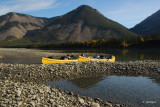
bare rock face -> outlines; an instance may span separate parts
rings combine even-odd
[[[64,40],[73,41],[89,41],[94,39],[97,35],[96,35],[98,31],[96,27],[91,28],[88,26],[84,26],[83,23],[84,25],[83,21],[79,21],[78,23],[73,23],[66,26],[60,26],[62,30],[58,31],[58,33],[57,33],[59,36],[59,40],[66,41]]]
[[[107,18],[98,12],[97,10],[85,5],[82,5],[76,9],[64,15],[56,17],[50,18],[40,18],[22,14],[14,13],[9,13],[3,16],[0,16],[0,41],[3,40],[8,39],[10,36],[19,39],[28,37],[31,40],[36,40],[39,42],[40,40],[47,41],[87,41],[104,39],[108,39],[116,37],[127,36],[135,36],[137,35],[131,32],[126,28],[118,23]]]
[[[97,39],[101,39],[104,38],[103,36],[105,33],[105,38],[111,38],[112,36],[116,36],[115,37],[119,35],[115,33],[111,30],[100,30],[96,27],[92,27],[85,25],[84,24],[83,20],[79,20],[79,22],[78,23],[74,23],[64,26],[62,26],[62,25],[56,28],[56,29],[60,28],[63,30],[59,30],[57,33],[58,36],[59,34],[58,38],[59,36],[59,40],[64,41],[89,41]],[[54,28],[53,29],[54,31]]]
[[[105,17],[97,11],[97,10],[85,5],[82,5],[76,9],[60,17],[53,21],[43,28],[39,30],[38,30],[30,35],[25,35],[25,37],[28,37],[33,39],[36,38],[43,38],[44,41],[87,41],[105,39],[115,38],[118,37],[135,36],[137,35],[131,32],[126,28],[118,23],[111,20]]]
[[[46,24],[47,20],[47,19],[42,18],[38,18],[27,15],[15,13],[9,13],[5,15],[0,17],[0,40],[4,40],[5,39],[9,36],[12,36],[18,39],[22,38],[26,33],[28,31],[34,30],[37,29],[41,29]]]

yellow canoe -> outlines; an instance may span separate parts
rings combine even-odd
[[[70,59],[72,60],[64,59],[66,60],[54,59],[50,58],[42,57],[42,63],[45,64],[51,64],[64,63],[77,62],[78,62],[78,59]]]
[[[79,56],[78,59],[79,62],[94,61],[98,61],[105,62],[115,62],[115,56],[111,56],[113,57],[109,59],[108,58],[106,59],[99,59],[88,57]]]

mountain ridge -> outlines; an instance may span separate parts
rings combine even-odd
[[[45,26],[46,22],[47,22],[47,18],[39,18],[28,15],[16,13],[15,12],[11,12],[7,14],[0,17],[0,40],[3,40],[9,36],[12,36],[17,38],[20,39],[25,35],[27,31],[36,29],[40,29]]]
[[[11,12],[5,15],[1,16],[0,17],[0,40],[4,40],[8,37],[12,36],[19,39],[23,38],[25,39],[29,39],[33,41],[85,41],[89,41],[95,39],[108,39],[116,37],[132,36],[136,36],[137,35],[131,32],[125,27],[116,22],[109,19],[105,17],[97,10],[90,7],[86,5],[83,5],[61,16],[54,17],[50,18],[46,18],[36,17],[28,15]]]
[[[158,11],[154,13],[150,16],[143,20],[143,21],[136,25],[132,28],[130,29],[131,31],[141,35],[146,35],[144,36],[149,35],[160,34],[160,10],[158,10]]]
[[[89,41],[95,39],[108,39],[116,37],[127,36],[133,36],[137,35],[133,33],[123,26],[107,18],[100,14],[97,10],[90,7],[86,5],[83,5],[63,15],[56,20],[51,23],[38,31],[31,35],[27,35],[24,37],[32,37],[35,39],[33,40],[38,40],[38,35],[40,38],[44,38],[44,41],[51,40],[51,39],[57,41]]]

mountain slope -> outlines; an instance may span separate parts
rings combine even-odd
[[[52,41],[50,40],[59,41],[89,41],[95,39],[109,39],[115,37],[116,37],[135,36],[136,35],[128,30],[128,29],[121,25],[105,17],[96,10],[88,6],[84,5],[82,5],[76,9],[60,17],[59,17],[51,23],[48,24],[48,25],[41,29],[31,34],[29,34],[25,35],[25,38],[29,38],[35,41]]]
[[[135,26],[136,27],[131,28],[131,32],[132,31],[138,34],[145,35],[160,34],[160,10],[150,16],[140,23]]]
[[[0,17],[0,40],[3,40],[11,37],[11,36],[19,39],[23,37],[26,33],[27,32],[31,30],[40,29],[45,26],[48,21],[48,19],[46,18],[40,18],[34,17],[27,15],[15,13],[12,12],[5,15],[1,16]]]

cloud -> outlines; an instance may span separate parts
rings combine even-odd
[[[0,0],[0,15],[10,12],[28,12],[38,10],[44,9],[53,8],[57,7],[58,5],[56,2],[56,0],[11,0],[13,1],[7,0],[3,0],[5,1]]]

